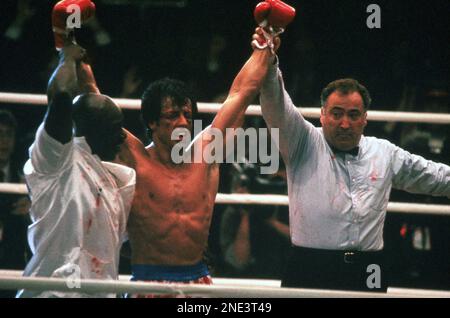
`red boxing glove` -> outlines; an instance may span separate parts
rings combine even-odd
[[[259,26],[263,29],[264,37],[266,41],[265,43],[260,43],[256,40],[252,42],[257,49],[264,49],[269,46],[272,52],[274,47],[273,42],[274,37],[282,33],[287,25],[292,22],[295,16],[296,12],[294,8],[279,0],[266,0],[257,4],[254,11],[254,17]]]
[[[284,30],[287,25],[292,22],[295,16],[296,12],[294,8],[283,2],[279,0],[267,0],[264,2],[260,2],[255,8],[254,13],[254,17],[259,26],[263,27],[270,26],[276,29],[280,29]]]
[[[55,44],[56,49],[59,50],[64,46],[64,41],[72,30],[76,27],[81,27],[81,24],[90,18],[95,15],[95,4],[89,0],[62,0],[54,5],[52,13],[52,26],[54,34]],[[76,25],[78,21],[80,24]]]
[[[271,4],[267,1],[263,2],[261,2],[257,4],[254,10],[254,18],[258,25],[264,24],[270,12],[271,8]]]

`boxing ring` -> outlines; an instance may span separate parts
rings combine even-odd
[[[333,298],[401,298],[406,297],[431,298],[450,298],[450,291],[425,290],[415,289],[395,288],[389,287],[387,293],[382,293],[305,289],[280,288],[280,281],[273,280],[234,279],[213,277],[214,285],[194,285],[129,282],[130,276],[120,276],[119,281],[86,279],[80,281],[80,288],[72,289],[65,278],[23,277],[21,271],[0,270],[0,289],[30,289],[42,291],[47,290],[64,291],[82,293],[108,293],[167,294],[183,296],[225,298],[314,298],[320,297]],[[450,124],[450,114],[376,111],[368,110],[368,120],[374,121],[407,122],[437,124]],[[283,195],[225,194],[219,193],[216,198],[216,204],[284,205],[288,206],[288,197]],[[409,213],[433,215],[450,215],[450,205],[443,205],[389,202],[387,209],[388,213]],[[0,103],[35,106],[40,105],[47,105],[47,95],[10,93],[0,92]],[[27,194],[26,184],[0,183],[0,193]],[[140,100],[126,99],[114,99],[119,106],[125,109],[140,109]],[[198,103],[199,112],[206,113],[216,113],[221,105],[209,103]],[[308,118],[320,118],[320,108],[300,108],[301,113]],[[256,116],[261,116],[260,106],[251,105],[245,115]]]
[[[450,124],[450,114],[434,113],[399,112],[385,111],[380,111],[368,110],[368,120],[373,121],[396,122],[433,123],[431,124]],[[38,94],[22,94],[16,93],[0,92],[0,103],[28,105],[47,105],[47,96]],[[140,100],[133,99],[113,98],[113,99],[121,108],[139,110],[140,108]],[[198,103],[198,111],[201,113],[215,113],[220,109],[221,105],[216,103]],[[320,118],[320,108],[314,107],[302,107],[301,110],[302,115],[307,118]],[[261,111],[259,106],[255,105],[250,105],[246,111],[246,115],[253,116],[261,116]]]

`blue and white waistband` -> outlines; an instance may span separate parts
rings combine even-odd
[[[152,265],[136,264],[132,265],[132,281],[150,281],[155,280],[180,281],[178,282],[196,280],[202,277],[210,275],[207,266],[202,261],[194,265],[179,266],[163,265]]]

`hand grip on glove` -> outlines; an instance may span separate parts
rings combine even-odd
[[[273,38],[283,32],[288,24],[292,22],[296,14],[295,8],[292,7],[280,0],[266,0],[257,4],[254,11],[254,17],[256,22],[263,30],[263,34],[267,43],[261,44],[256,40],[252,43],[259,49],[265,49],[266,47],[270,47],[273,53]]]

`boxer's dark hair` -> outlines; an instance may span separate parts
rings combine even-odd
[[[321,101],[321,106],[324,107],[328,98],[333,92],[337,91],[345,95],[350,93],[357,92],[361,95],[363,102],[364,109],[366,112],[369,108],[371,103],[371,98],[369,92],[366,87],[361,84],[356,80],[351,78],[346,78],[344,79],[339,79],[332,82],[327,85],[322,91],[320,99]]]
[[[175,104],[179,106],[186,104],[187,100],[190,100],[192,105],[192,116],[194,120],[198,112],[197,106],[197,102],[194,97],[192,92],[184,82],[169,78],[165,78],[151,83],[143,93],[141,103],[141,114],[145,124],[159,121],[162,107],[162,101],[167,97],[172,98]]]

